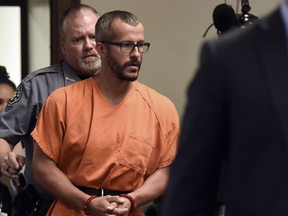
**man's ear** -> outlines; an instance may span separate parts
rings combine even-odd
[[[64,40],[61,38],[59,40],[60,47],[63,55],[64,56],[68,55],[67,54],[67,50],[66,49]]]
[[[99,42],[97,42],[96,45],[96,49],[101,58],[105,57],[107,54],[107,47],[103,44]]]

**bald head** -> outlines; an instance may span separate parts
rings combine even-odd
[[[80,14],[88,11],[94,13],[97,18],[97,20],[100,16],[98,12],[93,8],[89,6],[84,4],[79,4],[81,5],[76,5],[72,6],[65,11],[62,15],[60,19],[60,38],[64,40],[65,40],[66,34],[66,29],[67,19],[71,18],[72,17],[76,17]]]

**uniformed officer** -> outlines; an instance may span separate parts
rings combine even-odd
[[[17,88],[14,95],[0,116],[0,161],[2,174],[12,178],[18,178],[18,174],[25,163],[25,174],[26,185],[32,185],[37,194],[37,206],[30,208],[34,215],[45,215],[54,199],[55,198],[43,188],[37,184],[33,177],[32,172],[33,140],[30,134],[34,128],[40,111],[46,99],[55,89],[69,85],[91,76],[95,75],[99,72],[101,65],[101,60],[95,48],[95,25],[99,17],[98,12],[90,6],[82,5],[73,6],[64,12],[60,21],[60,46],[65,59],[58,64],[38,70],[25,77]],[[12,152],[13,147],[21,140],[25,148],[25,154],[26,158]]]
[[[7,71],[6,72],[6,67],[0,65],[0,114],[2,111],[6,106],[13,95],[16,89],[16,86],[13,81],[10,80],[10,77]],[[9,193],[7,186],[6,188],[7,183],[7,179],[1,178],[0,181],[0,212],[4,212],[8,214],[9,216],[11,213],[11,197]],[[21,143],[19,143],[20,149],[19,147],[21,153],[22,148]],[[13,149],[16,150],[17,148]]]

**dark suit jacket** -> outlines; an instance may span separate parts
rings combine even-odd
[[[200,67],[188,90],[188,102],[183,121],[180,141],[179,152],[172,166],[168,188],[164,203],[163,216],[209,216],[213,215],[216,200],[217,192],[222,193],[222,200],[226,206],[226,216],[288,216],[288,61],[286,35],[279,9],[262,20],[248,28],[230,33],[212,42],[205,43],[202,49]],[[225,164],[224,190],[218,191],[218,180],[222,162]]]

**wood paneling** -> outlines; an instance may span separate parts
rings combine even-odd
[[[80,4],[80,0],[50,0],[50,7],[51,27],[51,64],[55,64],[59,63],[60,60],[64,58],[61,51],[59,43],[60,32],[59,28],[59,24],[61,16],[61,15],[65,10],[71,6],[76,4]]]

